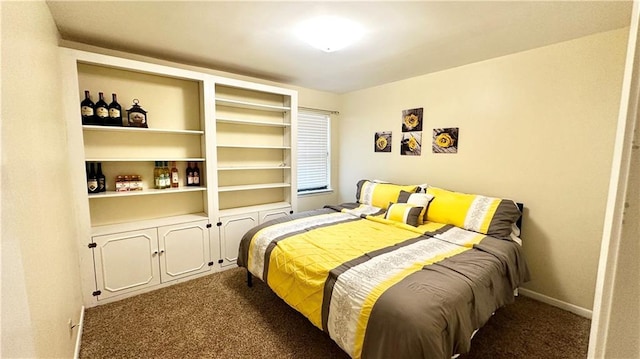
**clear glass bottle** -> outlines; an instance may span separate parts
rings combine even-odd
[[[170,173],[171,171],[171,188],[178,188],[179,186],[179,174],[178,170],[176,166],[176,162],[174,161],[172,161],[171,168]]]

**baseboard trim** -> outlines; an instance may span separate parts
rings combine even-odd
[[[592,311],[560,300],[541,294],[540,293],[523,288],[519,288],[519,293],[523,295],[539,301],[559,308],[573,313],[588,319],[592,319]]]
[[[82,306],[81,308],[79,321],[77,325],[76,344],[75,343],[74,359],[79,359],[79,357],[81,346],[81,342],[83,330],[84,316],[85,310],[85,306]]]

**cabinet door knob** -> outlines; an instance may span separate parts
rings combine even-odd
[[[152,256],[154,256],[158,254],[158,251],[156,250],[152,252]]]
[[[163,249],[162,249],[160,250],[160,254],[162,254],[166,251]]]

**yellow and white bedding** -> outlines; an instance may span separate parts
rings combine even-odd
[[[370,205],[346,204],[298,214],[264,224],[249,231],[241,241],[238,264],[263,281],[288,304],[304,315],[318,328],[325,331],[352,358],[450,358],[453,354],[468,352],[471,333],[482,326],[496,309],[513,301],[513,290],[528,279],[528,271],[519,246],[511,241],[495,238],[448,224],[427,221],[417,227],[398,221],[385,219],[385,210]]]

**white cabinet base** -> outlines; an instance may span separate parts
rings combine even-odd
[[[220,226],[220,241],[222,257],[222,262],[221,264],[222,268],[236,266],[240,242],[245,233],[254,227],[267,221],[288,215],[292,212],[291,206],[279,206],[281,207],[265,206],[261,207],[257,206],[224,211],[229,215],[221,216],[219,220]]]
[[[97,288],[93,296],[99,301],[108,300],[116,297],[120,299],[129,295],[138,294],[162,284],[172,284],[181,279],[197,275],[210,273],[213,266],[218,266],[210,258],[210,242],[208,220],[184,223],[93,236],[96,283]]]
[[[240,242],[244,234],[250,229],[259,224],[258,216],[258,212],[251,212],[249,213],[220,217],[220,234],[222,261],[221,266],[224,267],[235,266],[236,264]]]
[[[96,268],[96,283],[98,287],[99,299],[108,298],[118,295],[129,293],[139,288],[152,286],[160,283],[160,276],[158,262],[158,245],[156,228],[94,237],[94,257]]]
[[[189,223],[160,227],[158,229],[158,239],[160,246],[160,264],[162,281],[164,282],[181,278],[209,270],[209,264],[210,260],[209,235],[206,221],[200,222]]]

